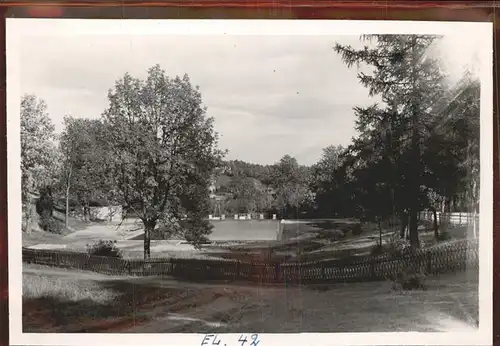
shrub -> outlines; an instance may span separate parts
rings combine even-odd
[[[455,226],[451,231],[450,229],[450,237],[457,239],[465,239],[469,237],[469,236],[473,231],[473,225],[457,225],[459,226]]]
[[[396,234],[392,237],[391,237],[386,247],[386,252],[391,256],[398,257],[411,253],[412,249],[410,243],[407,239],[401,239],[398,234]]]
[[[122,258],[122,254],[121,250],[116,247],[116,241],[108,241],[100,240],[92,245],[87,244],[86,249],[88,254],[92,256],[102,256],[109,257]]]
[[[36,210],[38,214],[42,216],[47,215],[52,215],[53,213],[53,199],[51,195],[51,191],[50,188],[45,188],[41,190],[40,194],[40,198],[37,200],[36,205]]]
[[[370,255],[373,256],[378,256],[384,254],[386,251],[387,250],[386,247],[385,247],[379,243],[375,244],[370,250]]]
[[[330,232],[330,239],[334,240],[335,241],[342,239],[347,234],[343,231],[338,229],[335,229]]]
[[[362,230],[361,224],[355,224],[354,226],[353,224],[352,230],[352,234],[356,236],[361,235],[363,232],[363,228]]]
[[[48,214],[44,213],[44,214],[40,216],[39,225],[42,230],[53,233],[57,234],[61,234],[65,231],[64,225],[62,222],[56,219],[52,216]]]
[[[93,200],[90,200],[89,203],[89,207],[103,207],[108,206],[110,205],[109,201],[108,201],[104,199],[97,199]]]
[[[348,227],[344,227],[342,228],[341,229],[342,233],[343,231],[344,236],[348,235],[348,233],[352,230]]]
[[[421,289],[426,290],[425,281],[425,274],[421,272],[414,270],[410,268],[406,268],[406,269],[400,272],[395,278],[393,287],[394,289],[411,290]]]
[[[318,238],[323,239],[328,239],[332,241],[337,241],[345,237],[345,233],[341,230],[337,229],[331,229],[327,230],[322,230],[318,232]]]
[[[420,220],[418,223],[419,228],[417,229],[424,231],[429,231],[434,230],[434,224],[432,220]]]
[[[451,239],[452,239],[451,233],[447,230],[443,230],[445,231],[439,232],[438,237],[438,241],[447,241]]]
[[[450,221],[446,219],[441,219],[439,222],[439,229],[444,231],[452,227],[452,225]]]

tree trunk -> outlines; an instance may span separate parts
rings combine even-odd
[[[382,245],[382,234],[381,221],[379,217],[378,221],[379,235],[379,244],[381,248]]]
[[[26,211],[26,228],[25,230],[27,234],[31,233],[34,228],[39,229],[38,227],[39,219],[38,214],[36,208],[36,202],[34,198],[30,195],[28,198],[28,203]]]
[[[89,221],[91,220],[90,215],[90,210],[88,202],[85,202],[83,206],[84,221],[88,222]]]
[[[405,233],[408,223],[408,215],[404,210],[400,215],[401,220],[400,233],[400,238],[403,239],[404,239],[405,235]]]
[[[433,219],[434,235],[436,240],[438,240],[439,236],[439,229],[437,219],[437,210],[435,208],[431,208],[431,210],[433,214]]]
[[[151,238],[150,240],[151,231],[150,229],[146,227],[145,229],[144,238],[144,260],[148,260],[150,257],[150,244]]]
[[[477,212],[475,208],[474,207],[473,218],[473,238],[476,239],[477,237]]]
[[[146,260],[150,259],[150,252],[151,234],[154,230],[156,224],[155,222],[147,221],[143,221],[145,229],[144,236],[144,260]]]
[[[416,70],[417,58],[415,49],[418,43],[416,36],[412,36],[411,40],[412,66],[412,94],[411,105],[412,113],[411,115],[412,135],[411,139],[412,143],[412,167],[410,171],[410,191],[409,199],[410,203],[409,214],[409,237],[412,248],[419,248],[418,231],[418,215],[419,211],[420,177],[421,168],[420,163],[421,158],[420,147],[420,135],[418,131],[418,122],[420,113],[419,96],[417,93],[417,79],[418,71]]]
[[[32,230],[33,209],[33,204],[31,195],[29,196],[28,196],[26,205],[25,210],[25,233],[30,234]]]
[[[409,220],[409,233],[410,243],[413,248],[417,248],[419,247],[418,226],[418,222],[417,217],[418,213],[418,209],[413,209],[410,211]]]
[[[68,180],[66,186],[66,200],[65,219],[65,226],[67,230],[69,227],[69,202],[70,184],[72,172],[72,169],[70,168],[68,175]]]

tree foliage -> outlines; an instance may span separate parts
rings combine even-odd
[[[345,216],[350,214],[349,210],[352,206],[347,201],[350,197],[347,188],[346,172],[342,168],[344,164],[346,151],[345,147],[332,145],[323,149],[323,153],[319,161],[312,167],[311,174],[310,188],[315,194],[315,199],[320,215],[327,217],[331,217],[337,215]]]
[[[21,101],[20,128],[21,134],[21,188],[24,214],[24,224],[23,229],[27,232],[31,231],[33,220],[36,216],[32,196],[38,194],[39,189],[52,185],[57,178],[58,170],[58,154],[54,142],[55,138],[54,127],[47,111],[46,103],[35,96],[26,94],[22,96]]]
[[[413,247],[418,247],[417,217],[421,208],[420,197],[422,193],[422,177],[425,171],[422,159],[422,143],[429,138],[429,130],[435,117],[435,105],[444,97],[445,91],[444,76],[439,67],[438,61],[429,55],[429,51],[439,37],[426,35],[370,35],[362,38],[374,44],[366,45],[362,50],[336,44],[335,49],[348,66],[361,63],[369,65],[372,69],[372,74],[359,73],[358,78],[361,84],[368,88],[370,95],[378,95],[382,100],[382,105],[377,104],[365,108],[357,107],[355,111],[357,116],[357,128],[360,133],[359,139],[356,144],[362,152],[364,146],[371,147],[372,155],[386,161],[386,166],[390,171],[388,185],[395,195],[400,197],[394,204],[399,213],[407,213],[409,220],[410,241]],[[383,139],[390,137],[390,142]],[[383,151],[377,153],[378,147]]]
[[[382,102],[366,107],[355,107],[357,136],[349,147],[344,166],[335,171],[346,179],[342,189],[350,194],[360,216],[372,219],[398,217],[402,227],[399,235],[403,236],[408,220],[410,240],[413,247],[418,247],[417,216],[422,209],[438,210],[451,209],[451,204],[458,208],[458,201],[472,201],[477,208],[478,195],[479,149],[479,82],[467,75],[457,86],[451,87],[447,85],[439,63],[430,53],[432,47],[440,42],[440,37],[424,35],[368,35],[361,38],[367,44],[361,49],[355,49],[349,46],[336,45],[335,49],[349,67],[362,64],[371,67],[371,74],[359,72],[358,79],[368,90],[370,95],[379,97]]]
[[[23,197],[29,192],[36,191],[40,186],[49,185],[53,177],[51,173],[56,155],[54,143],[55,136],[54,131],[54,127],[47,111],[46,103],[33,95],[24,95],[21,100],[21,114],[20,118],[21,142],[21,167],[23,183]]]
[[[79,206],[83,208],[85,218],[89,218],[89,207],[92,201],[106,199],[111,200],[116,199],[111,173],[111,169],[108,158],[109,152],[105,139],[106,133],[103,123],[97,119],[77,119],[69,117],[65,117],[64,122],[65,127],[59,141],[60,151],[63,157],[63,173],[61,176],[61,183],[66,194],[67,199],[71,198],[76,201]]]
[[[272,176],[273,186],[276,191],[276,204],[282,211],[283,215],[293,217],[298,217],[297,213],[303,205],[313,199],[309,185],[310,173],[308,168],[298,164],[297,160],[289,155],[285,155],[280,160],[272,169]]]
[[[166,225],[169,232],[179,235],[195,244],[203,242],[212,229],[206,217],[209,211],[209,186],[212,175],[221,162],[223,154],[217,147],[217,135],[213,126],[213,118],[207,117],[198,88],[193,86],[188,76],[170,78],[158,65],[149,69],[145,81],[126,74],[116,82],[115,86],[109,93],[109,106],[103,114],[103,120],[106,131],[106,141],[110,150],[109,158],[117,186],[117,191],[127,207],[135,212],[145,224],[144,257],[150,257],[150,234],[158,224]]]

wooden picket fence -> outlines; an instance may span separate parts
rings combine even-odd
[[[479,224],[479,214],[460,212],[448,212],[450,213],[437,212],[436,214],[438,222],[445,221],[455,225],[469,225],[474,223]],[[433,221],[434,217],[432,212],[426,211],[420,213],[420,219],[422,220]]]
[[[70,252],[28,249],[23,247],[23,262],[52,266],[85,270],[114,275],[137,276],[168,276],[196,281],[215,280],[297,284],[335,282],[347,282],[383,280],[394,277],[406,270],[419,271],[428,275],[433,275],[458,270],[477,269],[479,264],[478,247],[478,240],[463,240],[455,242],[442,244],[399,257],[385,255],[377,256],[355,257],[344,259],[326,260],[301,263],[268,263],[246,262],[231,260],[174,259],[128,260],[115,258],[91,256],[87,254]]]

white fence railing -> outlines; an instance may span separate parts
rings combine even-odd
[[[471,224],[479,222],[479,213],[452,212],[448,213],[437,212],[437,218],[438,222],[446,221],[452,224],[459,225],[464,225]],[[420,212],[420,220],[426,220],[433,221],[434,217],[432,211]]]

